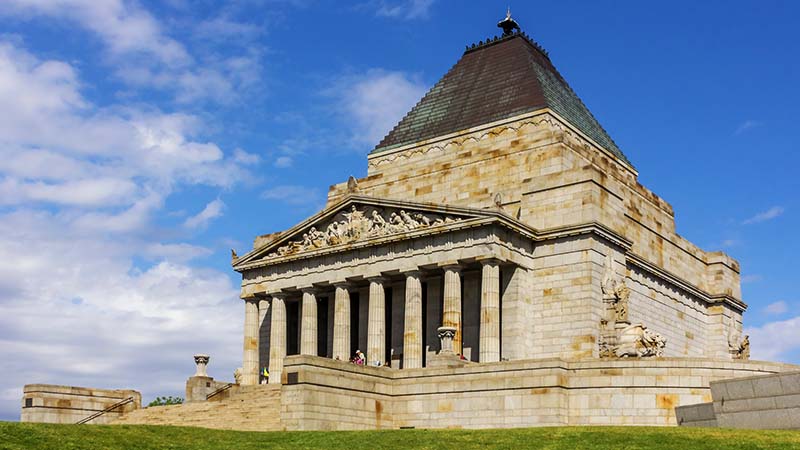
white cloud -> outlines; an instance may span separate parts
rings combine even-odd
[[[244,164],[253,165],[260,163],[260,156],[256,154],[246,152],[240,148],[236,148],[233,153],[234,161]]]
[[[223,201],[219,199],[216,199],[206,205],[204,209],[197,214],[186,219],[183,225],[189,228],[205,228],[214,219],[222,216],[225,205]]]
[[[155,59],[164,64],[175,66],[190,63],[191,59],[183,45],[166,35],[157,19],[133,2],[119,0],[5,0],[0,7],[0,11],[8,13],[41,15],[59,19],[67,19],[77,23],[98,35],[113,55],[120,57],[136,54]]]
[[[745,329],[744,333],[750,335],[750,339],[752,348],[752,359],[758,360],[785,361],[789,358],[791,353],[800,350],[800,317],[796,317],[786,320],[767,323],[759,327],[752,327]]]
[[[202,58],[193,57],[182,43],[169,36],[168,29],[157,18],[142,7],[138,2],[122,0],[9,0],[0,3],[0,13],[16,17],[45,17],[77,24],[97,36],[107,50],[106,63],[112,66],[116,76],[130,85],[153,87],[174,93],[176,101],[184,103],[208,100],[224,104],[236,102],[244,90],[253,86],[260,77],[261,65],[261,55],[256,45],[246,45],[242,54],[224,57],[215,54]],[[217,19],[200,26],[199,30],[220,32],[225,28],[231,33],[236,23]],[[240,34],[245,30],[240,26]]]
[[[289,156],[281,156],[275,159],[274,166],[277,168],[287,168],[292,166],[293,162],[292,158]]]
[[[193,373],[192,353],[202,351],[212,354],[211,374],[230,381],[233,369],[240,364],[240,355],[229,350],[240,346],[241,313],[237,290],[228,273],[189,265],[192,260],[211,255],[211,249],[174,239],[174,226],[153,224],[172,192],[185,186],[202,185],[230,188],[247,173],[241,165],[255,160],[243,150],[228,157],[219,146],[200,137],[204,124],[194,115],[115,105],[101,108],[82,96],[80,74],[70,63],[37,58],[14,43],[0,41],[0,167],[0,291],[0,359],[5,363],[0,388],[0,421],[19,418],[19,387],[30,382],[142,389],[147,400],[158,394],[182,395],[185,378]],[[187,224],[198,227],[222,213],[222,200],[214,200]],[[162,242],[161,236],[173,236],[171,242]]]
[[[739,135],[743,133],[753,129],[761,126],[762,122],[757,121],[753,120],[746,120],[738,126],[734,134]]]
[[[130,205],[147,196],[149,190],[166,193],[174,183],[188,182],[228,187],[244,174],[236,158],[226,159],[222,150],[215,144],[194,139],[204,127],[197,117],[180,113],[165,114],[158,111],[118,107],[98,108],[81,95],[77,73],[72,66],[60,61],[41,60],[8,42],[0,42],[0,115],[4,118],[0,123],[0,190],[5,204],[32,201],[83,206]]]
[[[4,378],[0,384],[3,391],[16,389],[27,383],[48,383],[141,389],[148,400],[157,394],[181,395],[185,378],[192,374],[192,352],[204,351],[212,355],[211,374],[223,379],[231,379],[231,371],[240,364],[240,356],[229,349],[239,346],[241,314],[237,301],[238,291],[226,274],[212,270],[193,268],[184,263],[189,259],[207,254],[207,249],[181,244],[162,244],[130,237],[115,239],[71,227],[62,215],[30,211],[19,211],[0,216],[0,356],[5,362]],[[0,399],[0,417],[8,420],[19,416],[18,398]],[[132,259],[138,254],[158,258],[159,262],[149,267],[136,268]]]
[[[788,304],[784,301],[778,301],[768,305],[765,309],[765,312],[769,314],[779,315],[788,312]]]
[[[419,80],[404,73],[374,69],[361,76],[345,78],[335,90],[341,95],[342,108],[351,121],[355,140],[361,144],[376,145],[422,97],[426,91],[426,86]]]
[[[771,220],[780,216],[785,212],[784,208],[779,206],[775,206],[766,211],[757,214],[741,222],[746,225],[751,224],[759,223]]]
[[[262,191],[261,198],[269,200],[275,200],[294,205],[303,205],[314,204],[322,199],[317,189],[295,185],[281,185]]]
[[[380,0],[371,4],[376,10],[376,15],[386,17],[406,19],[424,19],[429,17],[430,9],[434,5],[434,0],[404,0],[398,1]]]
[[[155,259],[176,262],[185,263],[197,258],[209,256],[213,253],[210,249],[200,246],[183,243],[166,244],[162,243],[150,243],[145,249],[145,255]]]

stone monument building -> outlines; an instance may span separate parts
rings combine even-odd
[[[242,276],[241,295],[244,318],[244,350],[238,399],[269,390],[282,429],[359,429],[413,427],[502,427],[591,424],[675,425],[675,406],[711,401],[709,383],[719,379],[782,372],[791,365],[749,361],[749,343],[743,333],[739,264],[725,253],[704,251],[676,233],[673,207],[638,182],[638,172],[557,70],[547,52],[519,28],[510,15],[499,24],[503,34],[468,46],[461,58],[367,156],[367,176],[331,186],[325,209],[286,231],[256,237],[253,249],[240,256],[233,252],[232,265]],[[364,365],[350,363],[358,350],[365,354]],[[260,386],[262,369],[269,370],[269,385]]]

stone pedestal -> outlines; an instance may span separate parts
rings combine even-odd
[[[207,377],[207,366],[210,360],[210,356],[205,354],[195,354],[194,358],[196,365],[196,372],[194,376],[199,377]]]
[[[460,367],[465,365],[469,362],[463,359],[453,351],[453,340],[456,334],[456,328],[454,327],[443,326],[438,328],[438,336],[440,340],[441,350],[439,353],[429,359],[426,366],[430,368],[445,367]]]

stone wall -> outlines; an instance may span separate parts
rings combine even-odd
[[[800,370],[772,375],[754,376],[736,379],[716,381],[711,383],[712,402],[675,408],[679,423],[683,426],[699,426],[731,428],[770,429],[800,429]]]
[[[358,191],[369,196],[481,208],[493,207],[497,193],[505,211],[538,230],[554,230],[586,223],[600,223],[630,241],[630,253],[678,280],[703,296],[737,304],[738,310],[724,313],[733,320],[719,321],[714,357],[724,357],[728,336],[738,339],[736,324],[742,310],[738,263],[721,252],[705,252],[676,234],[672,206],[638,183],[636,171],[591,142],[549,110],[526,115],[369,156],[368,176],[358,181]],[[685,349],[682,353],[695,356],[699,346],[676,336],[673,340]],[[347,191],[345,183],[331,187],[329,204],[341,198]],[[658,295],[670,295],[670,287]]]
[[[693,405],[687,405],[676,407],[676,415],[679,426],[694,427],[718,427],[715,413],[714,412],[713,403],[708,403],[701,403]]]
[[[282,426],[287,429],[318,429],[326,430],[416,427],[421,428],[495,428],[554,425],[676,425],[675,407],[710,400],[709,383],[722,379],[783,371],[794,367],[777,363],[743,362],[688,358],[585,360],[546,359],[488,364],[468,364],[464,367],[398,370],[387,368],[364,367],[317,357],[297,356],[286,359],[286,379],[282,389]]]
[[[694,426],[732,428],[773,429],[800,429],[800,370],[770,375],[762,375],[711,382],[711,394],[713,402],[678,407],[675,411],[681,426]]]
[[[123,413],[141,408],[141,394],[133,390],[117,390],[42,384],[31,384],[23,387],[21,422],[59,423],[73,424],[132,396],[133,401],[100,416],[88,423],[97,424],[108,423],[118,417]]]

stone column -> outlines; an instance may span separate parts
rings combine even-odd
[[[345,284],[335,284],[334,315],[333,346],[333,359],[337,359],[343,361],[348,361],[350,356],[350,334],[351,330],[350,323],[350,298],[349,293]]]
[[[456,265],[443,266],[444,270],[443,316],[442,325],[445,327],[451,327],[457,329],[453,341],[453,353],[462,354],[461,319],[461,289],[460,268]]]
[[[317,301],[315,293],[313,289],[304,289],[302,297],[301,341],[300,354],[317,356],[318,348],[317,335],[318,337],[317,314]]]
[[[403,369],[422,368],[422,288],[419,271],[406,272],[404,328]]]
[[[287,327],[285,296],[277,294],[272,296],[272,304],[270,347],[269,384],[280,384],[286,352],[287,343],[286,339]]]
[[[499,297],[500,287],[499,265],[497,261],[491,260],[483,261],[481,291],[480,320],[479,362],[496,362],[500,360],[500,301]]]
[[[245,305],[244,340],[243,351],[242,379],[240,384],[245,385],[253,385],[258,384],[259,340],[259,313],[258,304],[259,300],[255,298],[244,299]]]
[[[385,305],[385,291],[382,278],[370,278],[369,293],[368,329],[367,362],[370,365],[381,365],[385,362],[386,354],[385,344],[386,340]]]

